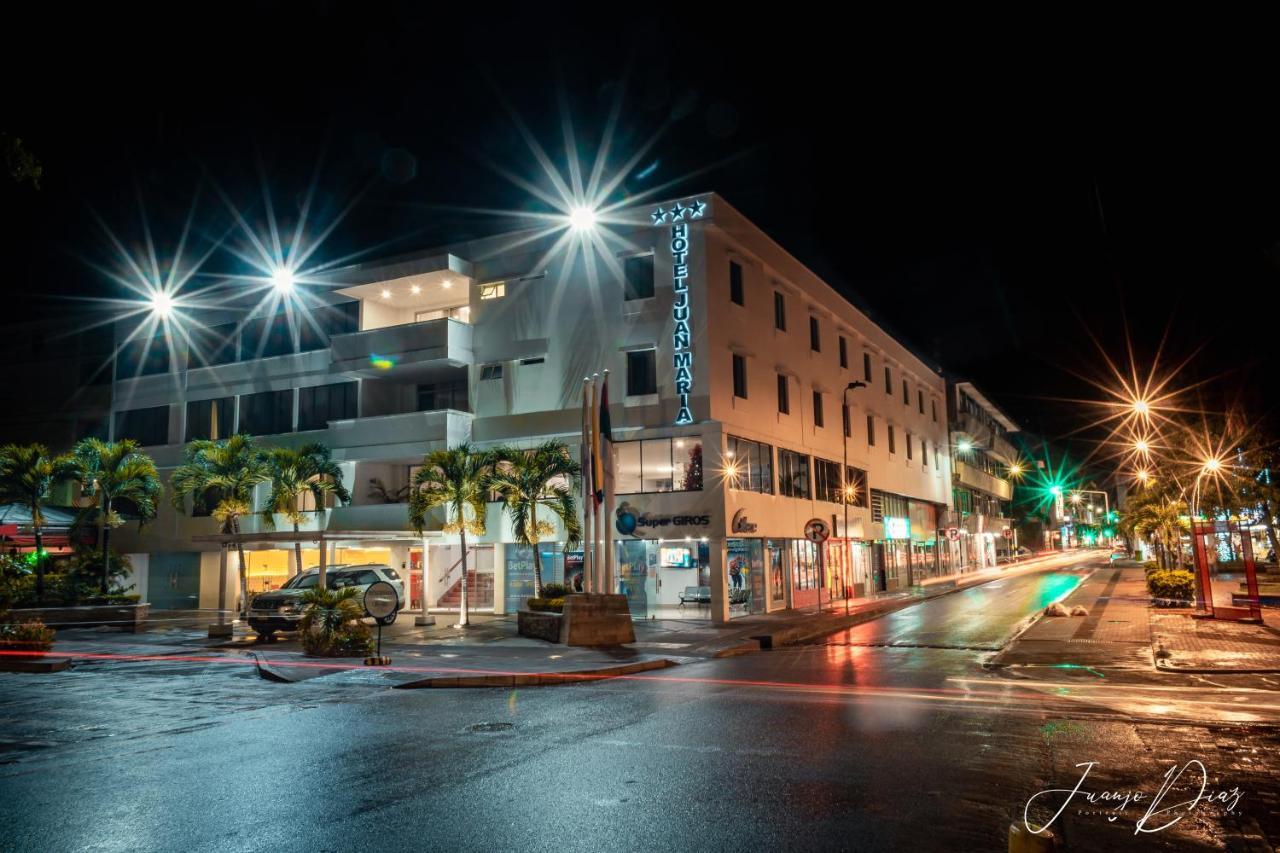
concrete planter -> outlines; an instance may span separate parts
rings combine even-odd
[[[518,632],[521,636],[525,636],[543,640],[554,643],[560,643],[563,617],[560,613],[519,610],[518,615]]]
[[[635,635],[626,596],[618,594],[575,594],[565,597],[560,641],[566,645],[585,646],[614,646],[635,642]]]
[[[132,605],[104,605],[73,607],[53,607],[14,609],[10,611],[12,621],[21,622],[37,619],[49,627],[56,628],[94,627],[105,625],[120,628],[126,632],[135,633],[146,630],[150,604],[143,603]]]

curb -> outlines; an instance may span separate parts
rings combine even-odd
[[[35,673],[51,673],[64,671],[71,667],[73,660],[69,657],[45,657],[39,656],[26,658],[5,656],[0,658],[0,672]]]
[[[503,675],[488,675],[435,677],[394,685],[394,689],[501,687],[550,686],[608,679],[614,677],[661,669],[678,665],[673,661],[664,658],[617,666],[561,673],[538,673]]]

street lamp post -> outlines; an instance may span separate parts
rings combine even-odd
[[[844,521],[843,532],[846,552],[843,575],[845,589],[846,615],[849,611],[849,593],[848,574],[852,559],[852,549],[849,531],[849,515],[850,487],[848,472],[848,453],[847,446],[849,435],[852,430],[852,421],[849,411],[847,396],[849,391],[866,387],[866,382],[854,380],[848,383],[842,393],[842,424],[849,427],[843,430],[843,449],[842,470],[841,474],[844,485],[842,497]]]

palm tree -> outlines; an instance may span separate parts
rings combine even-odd
[[[19,504],[26,508],[30,514],[34,535],[37,598],[42,598],[44,590],[43,543],[42,529],[44,522],[41,506],[48,499],[50,490],[63,462],[61,458],[51,456],[47,448],[40,444],[22,445],[10,444],[0,447],[0,502]]]
[[[468,567],[466,537],[468,531],[477,536],[485,532],[486,505],[494,461],[492,452],[475,450],[469,443],[465,442],[456,447],[432,452],[424,457],[422,467],[415,476],[409,503],[409,521],[420,536],[424,532],[427,512],[439,507],[444,508],[447,517],[443,532],[459,534],[461,547],[462,585],[459,626],[468,626]],[[427,594],[424,589],[424,609]]]
[[[170,476],[171,502],[179,512],[186,512],[186,498],[192,498],[192,512],[207,510],[220,523],[223,534],[240,534],[240,517],[251,514],[255,486],[270,479],[270,472],[263,453],[248,435],[236,435],[224,440],[194,440],[184,450],[184,462]],[[237,539],[241,593],[241,618],[246,618],[248,605],[247,564],[242,542]]]
[[[340,466],[332,460],[331,451],[323,444],[311,443],[297,449],[273,448],[265,453],[270,476],[271,490],[267,505],[260,514],[267,529],[274,528],[275,514],[282,514],[292,523],[294,534],[298,533],[303,514],[299,506],[302,497],[307,494],[312,495],[316,513],[323,512],[326,495],[332,494],[342,503],[350,503],[351,496],[343,484]],[[295,538],[296,575],[303,571],[301,541]]]
[[[1132,501],[1121,511],[1120,528],[1123,533],[1143,538],[1154,539],[1158,549],[1159,562],[1162,568],[1168,567],[1172,556],[1175,568],[1178,562],[1176,556],[1180,551],[1181,538],[1187,526],[1183,519],[1186,510],[1183,503],[1166,495],[1151,493]]]
[[[497,451],[491,487],[502,495],[505,509],[511,519],[516,542],[532,547],[534,558],[534,596],[542,597],[541,561],[539,544],[543,537],[553,535],[555,528],[551,523],[538,517],[539,508],[545,508],[550,517],[558,518],[565,528],[569,546],[581,540],[581,530],[571,484],[581,473],[580,465],[570,456],[567,446],[563,442],[551,440],[532,449],[502,448]]]
[[[102,557],[101,593],[106,594],[110,575],[109,542],[111,529],[124,522],[115,511],[115,502],[122,499],[131,503],[138,515],[140,524],[155,517],[162,486],[154,461],[141,451],[138,442],[132,439],[110,442],[88,437],[77,444],[61,466],[61,475],[79,483],[83,495],[92,498],[97,511]]]

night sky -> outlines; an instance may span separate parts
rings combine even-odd
[[[655,133],[661,136],[615,193],[614,200],[677,180],[661,197],[715,190],[927,359],[979,384],[1025,426],[1054,438],[1087,423],[1085,410],[1052,398],[1097,397],[1075,374],[1105,378],[1091,335],[1122,359],[1126,328],[1144,365],[1167,332],[1167,364],[1205,347],[1179,381],[1203,381],[1206,406],[1240,398],[1259,417],[1272,417],[1280,256],[1280,161],[1270,69],[1248,67],[1243,49],[1212,57],[1162,33],[1056,27],[1054,45],[1038,27],[1014,42],[972,20],[973,36],[937,21],[934,36],[911,24],[804,17],[787,22],[778,11],[709,18],[703,4],[493,8],[470,20],[423,3],[410,13],[375,4],[216,4],[186,18],[172,5],[130,12],[118,5],[71,13],[43,5],[10,15],[3,131],[23,138],[46,169],[39,192],[1,180],[5,287],[26,315],[85,310],[63,296],[124,294],[85,263],[111,261],[96,215],[131,246],[140,241],[140,200],[162,252],[170,251],[191,208],[197,245],[219,241],[232,225],[220,192],[260,222],[263,174],[280,218],[290,222],[314,173],[319,223],[354,205],[319,254],[333,259],[376,245],[389,255],[502,228],[505,222],[462,212],[467,207],[542,209],[492,165],[546,185],[511,115],[516,114],[554,158],[563,157],[560,119],[567,109],[584,156],[592,156],[613,104],[623,98],[610,166],[618,168]],[[235,271],[234,257],[215,252],[210,271]]]

